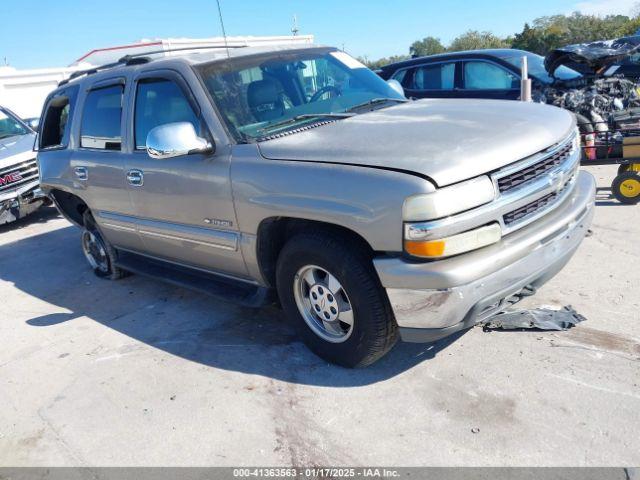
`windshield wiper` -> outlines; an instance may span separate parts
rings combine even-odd
[[[302,114],[265,126],[257,131],[262,132],[275,128],[293,123],[301,120],[315,118],[349,118],[355,115],[352,113],[320,113],[316,114]]]
[[[408,99],[404,99],[387,97],[381,97],[379,98],[374,98],[366,102],[361,103],[349,108],[346,112],[351,112],[360,108],[386,102],[392,102],[405,103],[409,101]]]

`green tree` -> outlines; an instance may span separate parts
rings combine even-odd
[[[412,56],[424,56],[437,54],[445,52],[446,48],[442,44],[439,38],[429,36],[417,41],[416,41],[410,46],[409,51]]]
[[[455,38],[451,43],[447,49],[450,51],[474,50],[478,49],[501,48],[509,48],[510,44],[504,39],[502,39],[487,31],[482,32],[474,30],[470,30],[465,33]]]
[[[391,63],[399,62],[411,58],[407,55],[395,55],[393,56],[381,58],[377,60],[370,60],[367,56],[362,57],[358,57],[358,60],[372,70],[376,70],[382,67]]]
[[[631,18],[621,15],[610,15],[601,17],[576,12],[568,16],[560,15],[541,17],[535,20],[532,24],[525,24],[523,30],[515,35],[512,43],[512,47],[531,51],[544,55],[553,49],[572,44],[611,39],[635,33],[640,24],[640,17]]]

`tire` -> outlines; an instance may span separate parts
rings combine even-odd
[[[618,166],[617,175],[620,175],[630,169],[630,165],[626,164],[622,164]]]
[[[614,178],[611,187],[612,193],[617,200],[623,204],[634,205],[640,201],[640,175],[634,171],[627,171]]]
[[[96,276],[112,280],[117,280],[129,275],[130,273],[115,266],[117,258],[117,252],[104,237],[99,230],[90,212],[88,210],[83,214],[84,226],[81,239],[81,246],[86,259],[92,268]]]
[[[363,367],[371,364],[386,354],[395,344],[398,338],[398,329],[385,291],[381,285],[369,257],[363,250],[361,245],[340,234],[326,233],[303,233],[289,240],[279,255],[276,270],[276,279],[278,294],[285,313],[295,325],[303,341],[318,356],[332,363],[349,368]],[[321,321],[323,315],[329,318],[328,322]],[[313,300],[314,293],[318,297]]]

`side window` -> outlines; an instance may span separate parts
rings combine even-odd
[[[408,69],[404,69],[396,72],[392,75],[391,79],[395,80],[404,85],[403,82],[405,78],[408,71]]]
[[[80,147],[108,150],[121,150],[121,134],[122,103],[123,93],[123,85],[116,85],[89,91],[84,104],[80,135]]]
[[[440,64],[420,66],[415,69],[412,86],[410,88],[417,90],[453,90],[455,81],[455,63],[443,63]]]
[[[464,88],[474,90],[486,90],[493,89],[502,90],[519,88],[519,80],[517,76],[501,67],[491,63],[476,61],[465,62],[464,69]]]
[[[146,139],[150,130],[161,125],[178,122],[188,122],[192,123],[196,131],[200,131],[200,122],[180,87],[175,82],[164,79],[154,79],[139,82],[137,88],[134,117],[135,143],[137,149],[144,149],[146,145]]]
[[[57,92],[47,102],[43,116],[43,124],[39,134],[39,149],[64,148],[68,146],[69,134],[70,127],[69,120],[72,116],[78,90],[78,86],[73,86]]]

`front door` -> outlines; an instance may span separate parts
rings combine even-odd
[[[469,60],[464,62],[463,69],[463,83],[459,98],[474,98],[508,100],[517,100],[520,96],[520,78],[515,74],[503,67],[489,61],[479,60]]]
[[[177,72],[162,71],[148,73],[136,79],[134,93],[131,99],[133,110],[133,152],[128,156],[126,168],[127,181],[137,219],[138,229],[146,254],[176,263],[243,277],[247,275],[239,244],[239,234],[233,206],[229,173],[230,157],[227,153],[193,154],[166,159],[154,159],[148,155],[145,149],[147,134],[156,126],[178,122],[191,122],[201,137],[212,138],[187,84]]]

